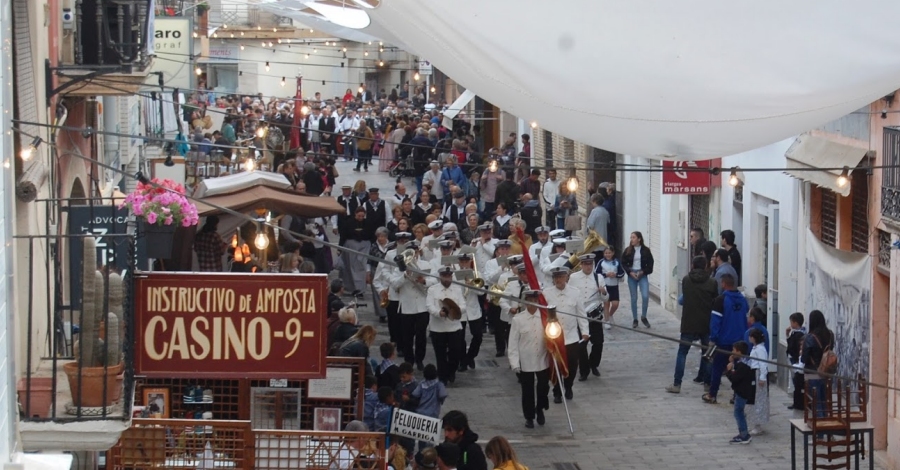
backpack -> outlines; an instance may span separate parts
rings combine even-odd
[[[819,374],[832,375],[836,373],[838,365],[838,356],[832,349],[833,344],[829,343],[824,349],[817,371]],[[813,335],[813,337],[821,349],[822,345],[817,336]]]

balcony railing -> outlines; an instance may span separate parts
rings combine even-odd
[[[152,0],[83,0],[76,2],[75,19],[75,65],[114,65],[124,67],[123,73],[130,73],[132,67],[142,69],[148,64],[150,56],[149,46],[150,42],[149,17],[155,13],[150,9]]]
[[[27,251],[27,278],[23,277],[29,293],[17,341],[24,368],[18,377],[19,428],[25,450],[103,450],[115,443],[120,433],[130,425],[133,399],[133,343],[131,275],[134,269],[135,240],[122,222],[117,230],[93,221],[125,221],[109,206],[68,207],[70,235],[17,235],[17,249]]]
[[[896,223],[900,223],[900,167],[896,166],[900,164],[900,129],[889,128],[885,128],[883,139],[883,161],[882,163],[885,167],[882,172],[881,214],[891,219]]]

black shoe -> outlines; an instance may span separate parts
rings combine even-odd
[[[596,367],[592,368],[591,367],[591,372],[593,375],[598,377],[601,376],[599,369]]]
[[[535,427],[532,419],[527,419],[526,422],[525,427],[531,429]]]
[[[700,384],[704,382],[704,380],[698,376],[693,379],[693,383]]]
[[[570,390],[565,392],[565,398],[568,400],[572,400],[573,398],[573,392]]]
[[[495,357],[504,357],[505,353],[502,351],[498,351],[495,355]]]
[[[642,317],[641,320],[644,325],[646,328],[650,328],[651,327],[649,322],[647,318],[646,317]]]
[[[473,370],[476,368],[474,358],[469,358],[468,361],[468,367]]]
[[[421,361],[416,361],[416,366],[419,371],[422,371],[424,368],[423,362]]]
[[[634,320],[633,323],[632,327],[635,328],[639,327],[638,326],[638,320]]]
[[[536,418],[537,424],[543,426],[545,423],[545,417],[543,413],[543,410],[539,409],[537,410],[536,411]]]
[[[467,370],[467,365],[465,364],[460,364],[457,369],[458,372],[466,372]]]
[[[387,323],[387,318],[385,317],[379,317],[379,322],[382,323]]]
[[[578,381],[583,382],[588,380],[588,376],[586,375],[581,375],[580,377],[579,375]]]
[[[562,397],[560,396],[554,396],[554,400],[553,398],[554,403],[558,404],[562,403]]]

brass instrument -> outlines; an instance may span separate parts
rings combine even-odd
[[[412,249],[407,249],[393,259],[397,264],[399,269],[404,272],[405,276],[418,288],[423,291],[427,291],[427,286],[417,282],[417,277],[421,277],[421,273],[416,263],[416,251]]]
[[[480,277],[478,272],[477,265],[477,261],[472,256],[474,274],[474,278],[468,281],[468,284],[479,289],[481,289],[484,287],[485,283],[484,279]]]
[[[499,306],[501,298],[501,294],[504,293],[509,282],[509,278],[507,275],[506,279],[499,283],[491,286],[489,289],[490,292],[489,297],[490,302],[492,305]]]
[[[587,237],[584,240],[582,252],[571,255],[569,259],[569,263],[573,268],[571,269],[576,270],[580,269],[580,264],[579,257],[587,254],[592,253],[602,246],[607,246],[607,242],[593,230],[589,230]]]

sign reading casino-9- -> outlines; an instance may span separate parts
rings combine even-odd
[[[136,374],[149,377],[234,378],[285,378],[304,379],[325,377],[326,327],[324,319],[327,294],[327,275],[240,274],[220,273],[140,273],[135,276]]]

